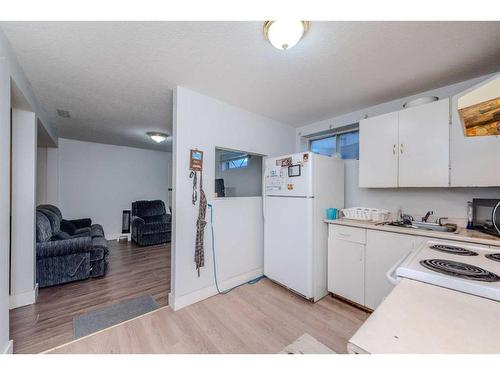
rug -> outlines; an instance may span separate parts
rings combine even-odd
[[[77,339],[98,331],[126,321],[154,310],[158,308],[158,306],[151,295],[145,295],[136,298],[125,300],[107,307],[95,310],[78,316],[73,318],[73,322],[74,338]]]
[[[337,354],[335,352],[323,344],[318,341],[313,337],[308,334],[304,334],[296,340],[291,344],[284,348],[279,354]]]

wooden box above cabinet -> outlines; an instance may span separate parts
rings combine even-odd
[[[359,150],[359,187],[449,187],[449,98],[438,101],[370,118],[360,121]]]

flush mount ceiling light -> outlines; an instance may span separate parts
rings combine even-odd
[[[146,134],[153,140],[158,143],[161,143],[167,140],[168,136],[167,134],[159,132],[147,132]]]
[[[291,48],[297,44],[309,28],[309,21],[266,21],[264,24],[264,33],[269,42],[277,49],[286,50]]]

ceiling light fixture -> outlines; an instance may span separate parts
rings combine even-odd
[[[307,31],[309,27],[309,21],[266,21],[264,24],[264,33],[269,42],[277,49],[286,50],[290,49],[298,43]]]
[[[159,132],[147,132],[146,134],[153,140],[158,143],[161,143],[167,140],[168,136],[167,134]]]

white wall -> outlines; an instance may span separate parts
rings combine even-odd
[[[78,141],[59,138],[59,149],[49,149],[48,180],[58,180],[58,198],[54,199],[53,187],[49,188],[50,192],[48,196],[53,204],[56,199],[64,217],[71,219],[90,217],[96,223],[103,225],[107,239],[117,238],[121,231],[121,218],[123,210],[130,209],[132,201],[159,199],[163,200],[168,210],[168,189],[170,185],[171,153],[120,146]],[[53,165],[56,160],[58,168]]]
[[[0,55],[0,354],[5,352],[10,349],[9,342],[9,259],[10,235],[10,128],[10,80],[7,63]]]
[[[10,99],[11,91],[10,84],[12,79],[22,93],[29,105],[43,124],[50,137],[57,143],[57,135],[54,128],[45,120],[46,116],[39,105],[19,64],[13,50],[4,34],[0,30],[0,353],[11,350],[12,346],[9,342],[9,259],[10,229],[10,125]]]
[[[362,206],[365,207],[389,209],[394,215],[400,207],[405,213],[412,214],[415,218],[419,218],[424,215],[427,211],[434,211],[434,217],[447,217],[465,222],[467,217],[467,202],[475,198],[495,198],[500,199],[500,187],[492,188],[465,188],[461,187],[453,188],[384,188],[377,189],[369,188],[359,188],[358,181],[358,172],[359,162],[356,160],[347,160],[345,170],[345,203],[346,207]]]
[[[491,185],[500,186],[500,173],[498,167],[500,164],[500,136],[490,136],[468,137],[464,137],[464,129],[458,111],[458,99],[460,95],[456,95],[452,97],[452,123],[450,135],[451,186],[465,186],[470,185],[470,181],[474,181],[474,186],[484,186]],[[468,92],[478,86],[483,86],[483,78],[475,85],[469,84]],[[500,72],[490,77],[500,77]]]
[[[222,164],[220,160],[221,155],[226,151],[220,150],[216,150],[216,166],[215,177],[224,179],[226,197],[256,197],[262,195],[262,157],[257,155],[250,155],[247,167],[243,168],[231,169],[222,170]]]
[[[223,287],[231,286],[262,274],[263,240],[262,198],[231,198],[214,200],[215,154],[216,147],[272,156],[293,152],[295,143],[295,130],[288,126],[255,114],[251,113],[178,86],[174,93],[174,170],[172,284],[172,292],[169,301],[174,310],[215,294],[209,226],[205,229],[205,265],[198,278],[194,261],[196,219],[198,215],[198,204],[194,207],[191,202],[192,182],[189,178],[189,161],[190,149],[197,149],[204,151],[203,182],[208,201],[214,204],[214,213],[217,224],[215,237],[218,260],[219,278]]]
[[[34,303],[35,298],[35,224],[36,166],[36,118],[35,113],[28,111],[12,108],[12,198],[11,245],[11,286],[10,307],[14,308]]]

